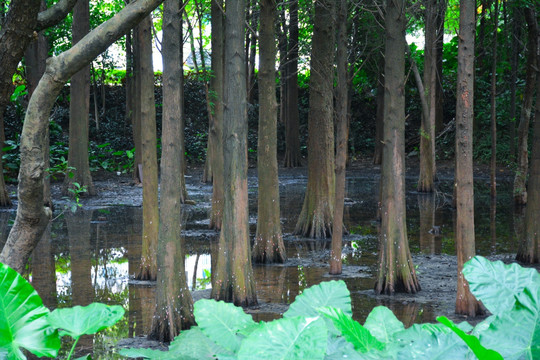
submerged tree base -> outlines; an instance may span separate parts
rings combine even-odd
[[[383,282],[377,281],[374,288],[376,294],[381,294],[392,295],[396,292],[405,293],[409,293],[414,294],[420,291],[421,289],[420,285],[415,275],[412,275],[407,281],[401,277],[397,278],[394,282],[389,281],[388,276],[383,277]]]

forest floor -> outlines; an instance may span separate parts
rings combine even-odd
[[[455,299],[457,278],[456,269],[456,257],[448,255],[414,255],[413,259],[418,271],[418,275],[422,290],[416,294],[396,294],[391,297],[384,295],[377,298],[408,303],[437,303],[435,310],[438,315],[444,315],[458,322],[467,320],[474,324],[483,318],[468,319],[454,314]],[[84,207],[121,206],[142,206],[142,187],[135,184],[129,175],[106,172],[100,172],[93,175],[97,196],[84,198],[80,201]],[[318,252],[311,252],[312,258],[293,259],[288,260],[286,264],[278,266],[295,266],[302,265],[306,267],[311,267],[315,266],[326,267],[329,256],[329,250],[322,250]],[[377,178],[380,174],[380,166],[375,166],[368,160],[353,162],[348,171],[362,177]],[[199,166],[187,166],[186,181],[189,186],[204,191],[208,191],[209,186],[200,182],[203,169]],[[281,314],[287,310],[288,305],[263,303],[256,307],[245,311],[252,313],[260,312]],[[159,348],[163,345],[140,338],[120,340],[119,347],[148,347]],[[439,179],[449,180],[453,178],[453,162],[437,163],[437,171]],[[55,203],[60,206],[70,201],[61,194],[61,183],[52,183],[52,195]],[[280,174],[292,177],[307,177],[307,167],[292,169],[280,168]],[[474,166],[475,179],[489,180],[489,166],[481,164]],[[345,266],[342,278],[364,276],[366,275],[359,267]],[[407,159],[407,176],[418,176],[418,159]],[[512,170],[505,168],[501,168],[497,170],[498,181],[513,181],[513,176]],[[495,255],[489,259],[510,262],[514,259],[509,255]],[[200,290],[193,294],[195,300],[209,296],[210,290]],[[372,297],[376,296],[372,290],[360,291],[367,296]],[[252,168],[248,170],[250,177],[256,177],[256,169]]]

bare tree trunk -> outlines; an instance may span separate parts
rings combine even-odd
[[[375,149],[374,148],[373,165],[379,165],[382,163],[383,141],[384,113],[384,99],[385,87],[384,80],[385,82],[384,71],[384,56],[381,56],[378,62],[378,70],[377,93],[376,124]]]
[[[460,0],[460,22],[458,52],[458,66],[456,118],[456,145],[455,192],[457,217],[456,218],[456,240],[458,283],[457,284],[456,313],[474,316],[482,312],[481,306],[471,293],[467,282],[462,273],[463,264],[475,255],[474,208],[473,167],[473,146],[472,139],[473,133],[474,89],[474,82],[475,18],[475,0]]]
[[[515,6],[512,11],[512,28],[510,32],[511,53],[510,58],[510,79],[509,83],[510,89],[510,108],[509,112],[510,116],[510,156],[511,160],[515,160],[516,150],[516,144],[515,140],[516,134],[516,103],[517,77],[519,64],[521,29],[521,12],[519,7]]]
[[[259,74],[259,117],[258,140],[258,176],[259,182],[257,228],[252,254],[253,262],[258,263],[283,263],[286,258],[285,248],[282,235],[280,219],[280,207],[277,154],[277,108],[275,82],[275,63],[276,53],[274,24],[276,11],[276,0],[261,0],[260,5],[259,54],[260,63]]]
[[[142,175],[140,172],[142,165],[143,158],[142,153],[142,143],[141,120],[141,104],[140,100],[141,96],[141,61],[142,53],[140,47],[140,43],[138,35],[140,25],[138,25],[133,30],[133,36],[132,40],[133,48],[133,64],[132,107],[132,129],[133,141],[135,149],[133,176],[133,180],[135,184],[142,184]]]
[[[523,95],[523,102],[518,130],[517,166],[514,181],[514,201],[516,205],[525,205],[527,202],[527,195],[526,182],[528,171],[528,144],[529,126],[532,109],[536,77],[536,54],[538,50],[537,38],[538,28],[536,17],[536,12],[533,7],[525,8],[524,12],[528,28],[528,50],[525,89]]]
[[[63,195],[72,195],[69,189],[74,190],[86,189],[85,193],[89,195],[95,195],[95,191],[90,172],[89,165],[88,145],[89,137],[89,126],[88,121],[90,93],[90,65],[86,66],[71,78],[70,95],[69,149],[68,160],[68,169],[65,175],[63,185]],[[90,21],[89,2],[85,1],[78,1],[73,10],[73,23],[72,27],[73,41],[74,45],[90,31]],[[75,184],[79,185],[78,189]]]
[[[402,11],[405,6],[405,0],[387,2],[385,10],[386,43],[385,48],[385,83],[384,136],[383,155],[381,175],[381,225],[379,233],[379,266],[375,290],[377,294],[383,293],[392,294],[397,291],[402,292],[415,293],[420,290],[409,248],[406,227],[405,180],[405,147],[404,143],[405,117],[405,96],[404,92],[405,70],[405,35],[406,19]]]
[[[166,0],[164,4],[163,17],[163,39],[162,43],[163,71],[163,118],[161,172],[160,220],[157,261],[160,265],[157,273],[156,296],[156,305],[150,338],[164,342],[170,342],[183,330],[194,324],[193,311],[193,302],[187,283],[185,272],[185,252],[181,231],[183,224],[179,221],[182,217],[182,188],[181,180],[184,176],[182,159],[183,145],[179,140],[182,135],[183,92],[182,47],[182,30],[181,25],[176,16],[180,10],[180,3],[176,0]]]
[[[348,92],[349,88],[347,78],[348,74],[347,49],[347,0],[341,0],[338,2],[337,23],[338,34],[337,41],[337,57],[336,55],[338,81],[336,91],[336,125],[337,133],[336,162],[335,205],[333,219],[332,239],[330,261],[330,267],[329,274],[342,274],[342,257],[343,214],[344,206],[346,165],[347,161],[348,133],[348,101],[349,97]]]
[[[225,203],[216,270],[213,276],[212,298],[232,302],[236,305],[247,306],[257,304],[256,292],[251,260],[251,251],[249,243],[249,227],[247,173],[247,111],[246,72],[243,42],[245,26],[243,21],[244,17],[245,4],[244,0],[226,0],[226,31],[227,45],[225,51],[225,77],[224,118],[223,138],[224,144],[224,193]]]
[[[492,57],[491,80],[491,95],[490,99],[491,115],[490,134],[491,132],[491,146],[490,169],[490,193],[492,198],[496,198],[496,169],[497,165],[496,161],[497,157],[497,132],[496,128],[497,122],[496,104],[497,80],[497,44],[498,46],[497,37],[499,18],[499,2],[495,0],[495,7],[493,17],[493,40]]]
[[[220,230],[222,222],[224,202],[224,182],[223,175],[224,169],[223,146],[223,117],[224,107],[223,103],[224,87],[224,62],[225,40],[224,32],[225,28],[222,0],[212,0],[211,7],[212,29],[211,39],[212,51],[212,68],[213,76],[210,81],[212,101],[214,108],[214,113],[210,120],[209,141],[213,148],[211,153],[213,190],[212,197],[212,206],[210,214],[210,228]]]
[[[334,210],[335,190],[333,107],[333,66],[335,42],[334,27],[335,6],[334,1],[323,0],[315,3],[315,12],[311,66],[310,91],[310,105],[308,119],[308,182],[303,207],[293,233],[314,238],[324,238],[331,235]]]
[[[151,32],[152,24],[151,16],[147,16],[138,26],[138,41],[141,55],[140,72],[141,96],[139,100],[141,107],[141,130],[143,182],[143,226],[141,268],[136,277],[139,280],[157,280],[157,267],[156,258],[159,224],[158,201],[158,179],[156,138],[156,124],[154,90],[154,77],[152,61],[152,36]]]

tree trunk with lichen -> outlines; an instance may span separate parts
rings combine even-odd
[[[160,265],[157,273],[156,296],[156,306],[153,318],[152,327],[149,337],[162,342],[170,342],[184,329],[194,325],[193,310],[193,302],[187,283],[184,264],[185,252],[183,239],[181,233],[182,225],[182,192],[183,164],[182,159],[183,145],[179,140],[182,135],[183,129],[181,116],[183,112],[183,71],[181,66],[182,54],[182,31],[180,22],[176,18],[180,5],[177,0],[165,0],[163,12],[163,39],[162,46],[163,68],[163,127],[161,169],[161,187],[158,248],[157,253],[157,261]]]
[[[69,50],[48,60],[46,70],[29,102],[21,135],[20,156],[21,163],[19,174],[18,207],[15,222],[0,256],[0,262],[4,263],[18,271],[22,272],[31,253],[42,236],[52,215],[49,207],[43,206],[43,182],[45,174],[45,163],[44,158],[45,138],[50,112],[57,96],[71,76],[82,68],[135,25],[145,16],[160,4],[161,0],[140,0],[127,6],[112,18],[95,29]]]
[[[246,69],[243,42],[245,26],[244,22],[245,0],[226,0],[226,30],[227,46],[225,50],[225,80],[224,111],[223,146],[224,162],[224,202],[223,222],[219,240],[218,256],[215,273],[212,274],[213,282],[211,297],[217,300],[223,300],[241,306],[248,306],[257,304],[255,285],[252,266],[249,233],[248,197],[247,180],[247,114]]]
[[[276,5],[275,0],[260,0],[260,21],[259,44],[260,54],[259,83],[259,105],[260,103],[258,138],[258,176],[259,182],[257,228],[252,254],[253,262],[258,263],[283,263],[286,258],[280,220],[280,207],[277,154],[277,108],[275,82],[275,65],[276,49],[274,39],[274,22]]]
[[[334,114],[333,103],[333,71],[335,38],[334,33],[334,26],[335,6],[334,1],[325,1],[315,2],[315,12],[311,66],[310,90],[308,122],[308,180],[303,207],[293,233],[313,238],[325,238],[331,235],[334,210],[335,192],[334,133],[333,118]]]
[[[383,148],[383,154],[381,174],[381,197],[380,204],[381,224],[379,234],[379,258],[378,273],[375,288],[376,293],[392,294],[396,292],[416,293],[420,288],[411,256],[407,236],[406,223],[405,184],[405,147],[404,143],[405,117],[405,96],[404,92],[405,72],[405,35],[406,19],[401,11],[405,6],[405,0],[389,1],[386,6],[385,17],[386,34],[385,55],[385,78]]]

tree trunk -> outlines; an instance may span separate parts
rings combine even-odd
[[[182,154],[184,150],[182,144],[179,140],[182,136],[183,90],[182,49],[182,34],[181,25],[176,16],[180,10],[180,3],[176,0],[165,0],[163,14],[163,35],[162,46],[163,68],[163,117],[161,172],[160,221],[157,260],[160,265],[157,273],[156,296],[156,305],[151,331],[149,337],[162,342],[170,342],[184,329],[194,325],[193,310],[193,301],[187,284],[184,261],[185,255],[183,240],[181,233],[182,224],[180,220],[182,216],[182,188],[181,180],[184,176],[183,171]]]
[[[387,2],[385,14],[386,39],[385,48],[385,80],[384,139],[381,175],[381,225],[379,235],[379,266],[375,290],[377,294],[385,293],[392,294],[396,291],[401,292],[415,293],[420,290],[409,248],[406,227],[405,180],[405,149],[404,140],[405,118],[405,96],[404,92],[405,70],[405,36],[406,18],[402,11],[405,6],[405,0]]]
[[[491,122],[490,126],[491,140],[490,174],[490,192],[491,198],[496,198],[496,175],[497,133],[496,127],[497,121],[496,103],[497,81],[497,44],[498,46],[497,37],[499,18],[499,1],[495,1],[495,7],[493,17],[493,38],[492,57],[491,80],[491,94],[490,98]]]
[[[142,155],[142,143],[141,120],[141,104],[140,100],[141,96],[141,61],[142,55],[138,33],[140,25],[133,29],[133,36],[132,40],[133,48],[133,68],[132,107],[133,105],[132,116],[133,141],[135,148],[134,164],[133,175],[133,180],[135,184],[142,184],[142,175],[140,172],[140,166],[142,167],[143,156]]]
[[[45,135],[48,125],[49,115],[56,98],[69,78],[91,61],[111,44],[123,35],[149,13],[160,4],[161,0],[140,0],[128,5],[112,18],[99,26],[69,50],[48,60],[46,71],[29,102],[21,135],[21,162],[19,174],[18,207],[15,222],[0,256],[0,262],[7,264],[18,272],[22,272],[34,247],[41,238],[52,214],[50,208],[43,206],[43,181],[45,174],[44,161]]]
[[[333,105],[333,66],[335,42],[334,29],[335,6],[334,1],[323,0],[315,3],[315,13],[312,48],[310,90],[308,122],[308,182],[303,207],[295,228],[294,233],[314,238],[324,238],[331,235],[335,196]]]
[[[224,63],[225,39],[224,33],[225,27],[223,12],[223,0],[213,0],[211,4],[212,32],[211,37],[212,55],[212,70],[213,76],[210,81],[211,93],[214,113],[210,120],[209,141],[213,148],[211,154],[213,190],[212,197],[212,206],[210,216],[210,228],[220,230],[222,222],[224,202],[224,186],[223,173],[224,169],[223,148],[223,115],[224,107],[223,103],[224,85]]]
[[[95,191],[90,172],[89,165],[88,145],[89,137],[89,126],[88,122],[90,91],[90,65],[86,66],[71,78],[70,93],[69,147],[68,160],[68,168],[64,178],[63,189],[63,195],[73,195],[70,190],[77,190],[85,188],[88,195],[95,195]],[[73,44],[75,44],[89,32],[90,28],[90,21],[89,2],[85,1],[78,1],[73,10],[73,21],[72,28]],[[75,183],[80,186],[76,187]]]
[[[154,77],[152,61],[152,20],[149,15],[138,25],[138,42],[141,54],[140,63],[140,84],[141,128],[143,191],[143,223],[141,267],[135,279],[142,280],[156,280],[157,274],[157,267],[156,258],[159,224],[158,201],[158,179],[156,137],[156,123],[154,89]]]
[[[377,103],[376,112],[376,125],[375,144],[373,160],[373,165],[379,165],[382,163],[383,141],[384,115],[384,95],[385,91],[384,76],[384,56],[381,56],[378,62],[378,72],[377,91],[377,95],[376,99]]]
[[[460,22],[458,52],[457,97],[456,114],[456,163],[455,172],[456,226],[455,234],[456,238],[457,264],[458,278],[456,304],[456,313],[468,315],[473,317],[482,312],[481,306],[471,293],[467,282],[462,273],[463,264],[475,255],[474,206],[473,171],[473,139],[474,83],[475,17],[475,0],[460,0]]]
[[[253,262],[258,263],[283,263],[286,257],[281,228],[280,217],[280,207],[277,154],[277,108],[275,82],[275,63],[276,53],[274,24],[276,11],[276,0],[261,0],[260,5],[259,54],[260,63],[259,74],[259,107],[258,148],[257,152],[258,158],[258,176],[259,182],[257,228],[252,254]]]
[[[338,78],[336,92],[336,127],[337,131],[336,164],[335,177],[336,175],[335,192],[335,205],[333,217],[332,241],[331,245],[330,266],[329,273],[335,275],[342,273],[342,246],[343,224],[343,217],[345,190],[345,178],[347,158],[348,134],[348,83],[347,78],[348,74],[347,49],[347,0],[341,0],[338,2],[337,23],[337,54],[336,58],[337,66],[337,74]]]
[[[529,126],[532,109],[534,92],[536,79],[536,54],[538,50],[537,38],[538,28],[535,9],[531,7],[525,9],[524,13],[528,28],[528,48],[525,90],[523,94],[523,102],[518,130],[517,164],[514,182],[514,201],[516,205],[525,205],[527,202],[527,194],[526,183],[528,171],[528,144]]]
[[[510,63],[510,78],[509,82],[510,98],[510,108],[509,112],[510,116],[510,135],[509,133],[510,141],[510,157],[511,161],[515,160],[516,150],[516,144],[515,140],[516,134],[516,101],[517,79],[519,63],[521,31],[521,13],[519,7],[513,7],[512,26],[510,37],[511,48]]]
[[[296,167],[301,166],[299,123],[298,96],[298,40],[299,36],[298,15],[298,0],[292,0],[290,4],[289,12],[290,20],[289,30],[288,53],[285,65],[286,69],[286,76],[282,78],[282,83],[285,82],[286,91],[285,93],[286,99],[284,107],[286,114],[284,118],[285,122],[285,129],[286,137],[285,142],[286,150],[285,148],[284,167]]]
[[[256,294],[251,259],[251,251],[249,241],[249,227],[247,173],[247,105],[245,57],[243,43],[244,32],[245,28],[244,20],[245,0],[226,0],[226,31],[227,45],[225,51],[225,95],[223,139],[224,143],[223,151],[224,155],[224,196],[225,202],[222,228],[219,241],[219,250],[214,281],[212,291],[212,298],[232,302],[236,305],[248,306],[257,304]]]

